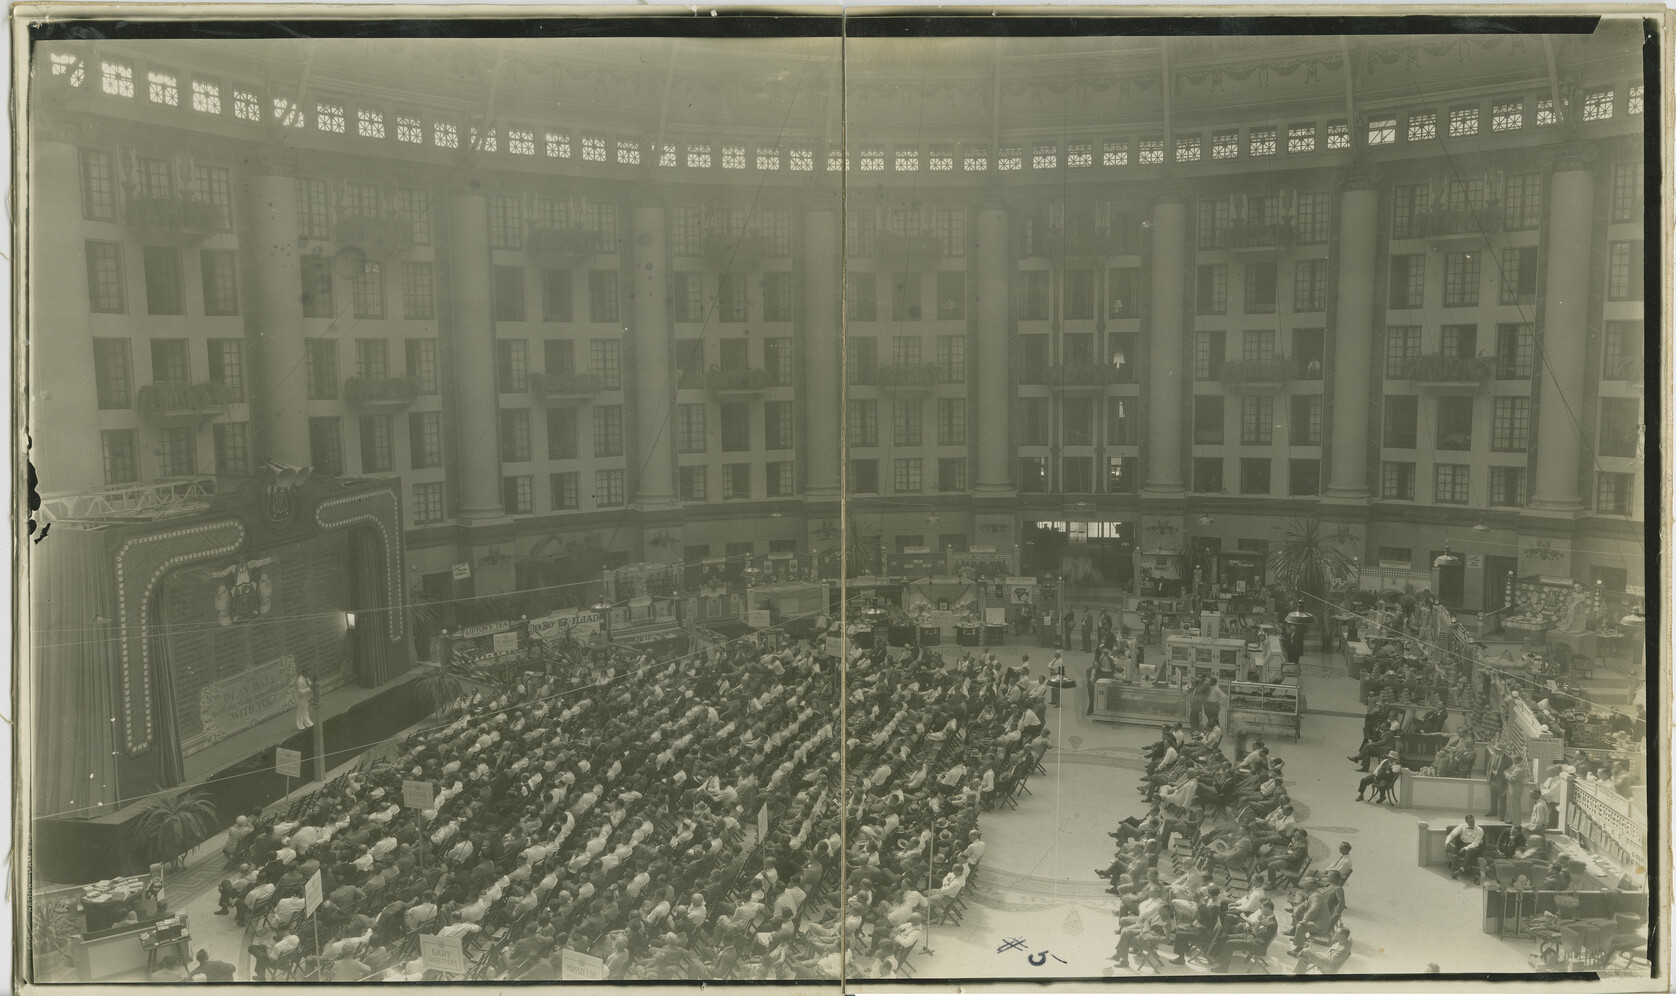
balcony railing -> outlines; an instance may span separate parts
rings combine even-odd
[[[942,255],[942,244],[935,235],[924,233],[904,236],[893,232],[881,231],[876,234],[871,253],[883,272],[920,272],[934,268]]]
[[[879,366],[876,371],[876,383],[883,389],[900,392],[911,391],[928,391],[942,380],[942,369],[936,363],[913,363],[891,364]]]
[[[1239,222],[1230,226],[1222,235],[1221,247],[1232,250],[1254,250],[1287,249],[1297,244],[1298,238],[1297,230],[1293,225],[1283,222]]]
[[[1052,389],[1067,390],[1096,390],[1124,381],[1122,368],[1112,364],[1076,363],[1063,363],[1047,367],[1041,380]]]
[[[1223,363],[1218,376],[1223,386],[1231,391],[1256,392],[1279,392],[1298,375],[1297,362],[1290,357],[1276,356],[1271,358],[1230,360]]]
[[[393,215],[369,215],[350,214],[340,217],[334,231],[335,240],[340,249],[353,247],[360,249],[370,261],[382,261],[401,254],[413,246],[413,222],[409,219]]]
[[[1434,208],[1414,211],[1406,219],[1398,217],[1395,236],[1399,238],[1433,238],[1487,236],[1499,233],[1505,225],[1504,211],[1498,202],[1491,202],[1475,208]]]
[[[233,403],[236,395],[232,389],[218,382],[205,381],[196,383],[172,382],[158,382],[139,387],[136,397],[137,406],[142,414],[155,421],[173,423],[206,421],[224,413],[228,405]]]
[[[196,198],[177,195],[148,195],[136,194],[127,198],[125,217],[128,224],[147,232],[199,240],[221,228],[220,213],[212,204]]]
[[[606,389],[605,379],[599,375],[588,373],[554,373],[532,372],[527,376],[530,393],[540,401],[547,403],[580,400],[597,394]]]
[[[552,226],[531,224],[525,246],[536,261],[559,263],[573,263],[588,259],[600,253],[602,245],[601,234],[578,226]]]
[[[1478,391],[1495,376],[1496,364],[1494,359],[1486,356],[1464,357],[1441,353],[1434,353],[1411,358],[1402,367],[1405,378],[1414,381],[1423,387],[1438,390],[1461,390]]]
[[[724,394],[735,394],[758,393],[776,385],[776,379],[770,371],[758,368],[724,368],[712,365],[705,373],[705,387],[713,393]]]
[[[343,386],[342,397],[348,405],[365,410],[395,410],[411,406],[423,392],[421,384],[417,378],[409,376],[391,377],[371,377],[355,376],[346,379]]]

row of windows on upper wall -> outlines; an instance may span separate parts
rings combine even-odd
[[[539,313],[530,310],[525,267],[498,265],[493,268],[493,306],[496,321],[532,321],[535,314],[544,322],[569,322],[574,320],[573,271],[558,269],[539,270]],[[743,323],[749,320],[749,275],[742,273],[721,274],[717,279],[717,292],[712,298],[704,295],[705,274],[698,271],[676,271],[669,274],[668,290],[672,320],[680,322],[704,322],[712,317],[723,323]],[[771,271],[760,274],[761,308],[760,317],[764,322],[789,321],[793,318],[793,274],[785,271]],[[588,270],[589,320],[595,322],[619,321],[618,275],[616,270]]]
[[[1472,488],[1472,467],[1468,464],[1434,463],[1431,501],[1436,504],[1477,505]],[[1526,467],[1493,466],[1488,468],[1488,490],[1483,503],[1490,507],[1523,507],[1526,503]],[[1416,497],[1417,463],[1413,461],[1383,461],[1381,468],[1380,495],[1385,500],[1415,501]]]
[[[1438,451],[1471,451],[1474,447],[1474,417],[1478,400],[1472,397],[1440,396],[1431,412],[1436,430],[1426,441]],[[1526,453],[1530,443],[1530,398],[1525,396],[1500,396],[1488,399],[1491,407],[1490,447],[1493,452],[1510,453]],[[1420,425],[1421,399],[1417,395],[1386,395],[1384,399],[1382,443],[1386,448],[1416,449],[1421,441]]]
[[[1288,479],[1283,493],[1292,496],[1314,496],[1320,493],[1320,460],[1315,458],[1287,459]],[[1224,476],[1225,459],[1221,457],[1194,457],[1192,463],[1191,492],[1212,494],[1229,493]],[[1272,463],[1268,457],[1258,458],[1244,458],[1240,460],[1241,493],[1271,494],[1268,466]],[[1244,476],[1249,465],[1252,475],[1248,483]]]
[[[145,313],[155,315],[187,315],[187,276],[181,248],[169,246],[143,246],[141,251]],[[123,314],[130,311],[126,269],[125,245],[117,242],[87,240],[84,245],[90,310],[96,313]],[[200,249],[197,258],[203,316],[234,316],[239,314],[238,282],[236,254],[229,250]]]
[[[155,478],[178,478],[210,473],[239,475],[251,473],[248,422],[219,422],[212,426],[214,466],[200,466],[198,448],[198,428],[194,426],[163,427],[153,430],[155,443],[150,452],[155,458]],[[142,473],[139,429],[127,428],[102,430],[100,436],[104,478],[107,485],[131,484],[141,480]]]
[[[879,285],[882,280],[889,295],[888,321],[915,321],[930,317],[940,320],[964,320],[966,313],[966,275],[964,271],[938,271],[933,274],[909,273],[885,273],[852,270],[845,272],[845,318],[850,321],[881,321]],[[926,311],[924,295],[928,289],[934,296],[932,310]]]
[[[1291,311],[1295,313],[1326,311],[1330,261],[1323,259],[1301,259],[1291,262],[1292,276]],[[1274,314],[1277,309],[1279,266],[1275,261],[1247,262],[1238,271],[1243,278],[1243,313],[1248,314]],[[1221,315],[1228,313],[1229,269],[1227,264],[1200,264],[1196,270],[1195,313],[1202,316]]]
[[[1330,233],[1332,193],[1327,191],[1303,191],[1280,194],[1237,195],[1215,198],[1200,198],[1197,203],[1197,245],[1202,250],[1327,243]]]
[[[1492,275],[1499,272],[1498,289],[1495,304],[1525,307],[1535,304],[1539,281],[1538,249],[1534,247],[1511,247],[1491,256]],[[1475,307],[1482,303],[1484,253],[1475,251],[1443,253],[1441,305],[1445,307]],[[1427,256],[1423,254],[1400,254],[1389,257],[1388,307],[1395,309],[1414,309],[1426,307],[1427,275]]]
[[[315,337],[305,339],[305,372],[308,400],[338,400],[343,376],[340,370],[339,353],[340,339]],[[432,338],[400,340],[405,356],[405,376],[413,379],[420,395],[433,395],[439,392],[438,365],[439,340]],[[392,377],[389,339],[360,337],[353,340],[355,377],[371,380],[380,380]]]
[[[93,340],[97,407],[101,410],[122,410],[134,407],[136,399],[135,383],[138,378],[135,370],[132,343],[128,338],[98,337]],[[224,386],[229,403],[244,403],[246,399],[245,378],[245,341],[241,338],[213,338],[205,341],[207,380]],[[177,338],[153,338],[145,342],[149,357],[150,383],[188,384],[194,381],[191,341]]]
[[[899,494],[964,492],[967,488],[967,462],[965,457],[940,457],[930,461],[917,457],[894,459],[883,463],[890,474],[891,492]],[[881,493],[880,460],[875,458],[854,458],[849,461],[848,486],[852,493]],[[933,479],[927,479],[927,469],[936,475]]]
[[[1237,399],[1240,429],[1238,438],[1241,445],[1271,445],[1275,442],[1276,398],[1267,394],[1244,396]],[[1323,397],[1317,394],[1293,396],[1282,401],[1290,410],[1289,445],[1316,446],[1322,443]],[[1199,395],[1194,398],[1193,439],[1194,445],[1222,445],[1225,441],[1225,424],[1227,411],[1231,407],[1224,395]]]
[[[888,368],[918,367],[928,362],[934,366],[936,381],[943,383],[964,383],[967,375],[967,343],[965,334],[932,336],[935,354],[928,359],[924,347],[925,337],[914,335],[893,336],[890,340],[890,354],[886,357],[880,355],[878,338],[874,336],[846,335],[844,345],[844,363],[847,382],[852,385],[870,385],[880,382]]]
[[[1542,173],[1522,173],[1505,176],[1504,181],[1499,174],[1426,183],[1395,185],[1392,196],[1393,238],[1415,238],[1459,234],[1492,234],[1500,230],[1531,230],[1541,226]]]
[[[1293,378],[1318,381],[1323,376],[1325,328],[1296,328],[1289,331],[1289,350],[1282,351],[1279,331],[1273,329],[1261,330],[1248,329],[1238,333],[1240,352],[1238,359],[1246,361],[1268,361],[1284,358],[1291,361]],[[1194,332],[1193,374],[1196,380],[1214,380],[1224,376],[1226,363],[1231,359],[1227,346],[1229,333],[1220,329]]]
[[[1059,444],[1065,446],[1136,446],[1138,433],[1137,424],[1138,399],[1130,397],[1091,398],[1085,397],[1065,397],[1060,400]],[[1017,410],[1018,443],[1023,446],[1046,446],[1052,444],[1053,424],[1049,397],[1020,397]],[[1105,428],[1102,434],[1095,434],[1100,427]]]
[[[1416,325],[1387,326],[1385,330],[1385,354],[1384,375],[1386,379],[1407,380],[1422,372],[1414,369],[1414,362],[1428,352],[1463,360],[1472,360],[1480,356],[1479,327],[1476,323],[1452,323],[1438,326],[1437,338],[1425,333],[1424,327]],[[1501,380],[1524,380],[1532,377],[1535,346],[1533,323],[1496,323],[1493,344],[1494,377]],[[1435,351],[1426,348],[1435,342]]]
[[[1090,269],[1066,269],[1060,276],[1060,318],[1067,320],[1093,320],[1101,310],[1098,306],[1098,271]],[[1137,267],[1110,268],[1105,275],[1104,317],[1114,319],[1139,318],[1141,270]],[[1018,273],[1019,287],[1018,315],[1021,320],[1048,320],[1051,316],[1053,274],[1048,269],[1022,269]],[[964,290],[963,274],[939,274],[939,318],[945,317],[942,313],[945,298],[942,285],[944,277],[961,277],[949,280],[950,290]],[[957,313],[947,317],[964,317],[964,310],[961,306],[949,308]]]
[[[719,497],[723,500],[749,499],[758,496],[753,489],[754,473],[752,463],[728,463],[721,466],[721,491]],[[798,489],[794,461],[765,461],[763,497],[773,498],[794,496]],[[712,500],[709,488],[709,466],[693,465],[678,467],[677,496],[681,502],[703,502]]]
[[[935,435],[929,434],[926,419],[926,399],[900,398],[889,402],[890,432],[887,437],[893,446],[920,446],[930,444],[942,446],[965,446],[968,441],[968,400],[964,398],[940,398],[931,400],[934,421],[929,428]],[[852,448],[868,448],[880,445],[880,399],[850,399],[846,405],[846,444]]]
[[[281,126],[372,139],[424,144],[428,125],[433,146],[459,148],[462,133],[457,123],[417,111],[397,112],[390,130],[383,110],[355,106],[341,98],[318,98],[311,113],[288,97],[272,97],[268,119]],[[582,161],[639,166],[643,149],[655,155],[659,166],[736,169],[779,170],[784,159],[791,170],[812,171],[815,157],[809,146],[755,146],[751,158],[744,144],[722,143],[713,158],[711,143],[657,144],[596,133],[582,133],[579,143]],[[1443,112],[1433,109],[1378,114],[1368,121],[1364,141],[1373,146],[1395,143],[1401,121],[1408,142],[1478,135],[1485,101],[1453,104]],[[1315,121],[1245,128],[1245,154],[1256,157],[1275,155],[1283,145],[1288,155],[1316,152],[1319,133],[1327,150],[1349,149],[1352,135],[1348,121],[1334,120],[1321,129]],[[466,128],[467,147],[492,154],[504,146],[509,155],[566,159],[572,156],[571,131],[550,131],[530,123]],[[999,170],[1082,168],[1095,165],[1093,140],[1073,140],[1066,143],[1041,143],[1004,145],[995,150],[995,165]],[[860,171],[919,171],[923,156],[918,146],[862,145],[855,150]],[[959,148],[961,164],[968,171],[989,167],[989,145],[931,144],[927,169],[954,170]],[[99,91],[121,99],[136,96],[134,64],[109,56],[98,61]],[[167,67],[149,67],[145,77],[145,98],[155,106],[184,107],[179,74]],[[1526,125],[1526,96],[1501,96],[1488,101],[1490,131],[1499,133],[1520,130]],[[1620,108],[1615,85],[1597,85],[1582,92],[1581,121],[1609,121]],[[229,84],[233,118],[243,121],[262,122],[265,107],[256,84]],[[190,108],[207,116],[223,114],[222,83],[217,78],[192,78]],[[1207,156],[1214,160],[1237,158],[1241,149],[1241,128],[1212,129]],[[83,87],[89,67],[76,53],[52,53],[52,76]],[[1196,162],[1207,154],[1204,134],[1174,134],[1173,161]],[[1534,120],[1538,127],[1554,125],[1571,114],[1569,99],[1556,115],[1553,99],[1536,98]],[[1128,165],[1129,139],[1108,139],[1101,143],[1103,165]],[[1139,163],[1163,163],[1167,152],[1163,137],[1139,138]],[[1631,117],[1644,112],[1644,83],[1628,83],[1622,97],[1622,113]],[[828,170],[848,168],[848,156],[843,145],[831,144],[827,150]]]
[[[191,165],[161,157],[135,156],[119,159],[107,150],[84,148],[79,151],[81,204],[84,219],[96,221],[125,221],[148,228],[164,229],[175,228],[207,233],[232,229],[231,170],[225,166]],[[195,201],[205,207],[191,214],[177,210],[179,201]]]
[[[711,406],[704,403],[682,403],[675,406],[675,447],[678,454],[692,454],[708,452],[712,448],[710,431],[713,426],[719,439],[720,452],[749,452],[753,445],[753,423],[752,402],[730,402],[716,405],[716,417],[713,422],[710,415]],[[795,448],[793,403],[789,401],[764,401],[762,405],[763,445],[768,451]]]

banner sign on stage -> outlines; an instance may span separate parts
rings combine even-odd
[[[434,808],[435,788],[433,782],[414,780],[403,780],[403,805],[409,808],[428,810]]]
[[[568,625],[571,636],[579,640],[583,640],[602,630],[602,619],[599,613],[586,610],[573,609],[559,611],[529,621],[529,631],[531,638],[550,642],[560,637]]]
[[[317,869],[311,875],[305,884],[304,898],[305,902],[304,912],[305,916],[312,915],[322,902],[322,892],[323,886],[321,872]]]
[[[749,609],[747,615],[747,624],[756,629],[765,629],[771,627],[771,609]]]
[[[1035,603],[1037,599],[1037,579],[1028,577],[1007,577],[1005,581],[1008,600],[1010,604],[1019,605],[1030,605]]]
[[[235,676],[203,686],[199,694],[199,715],[204,737],[212,743],[253,726],[292,707],[290,696],[296,676],[296,660],[289,654]]]
[[[601,981],[605,979],[605,968],[603,959],[568,949],[561,949],[561,981]]]
[[[292,778],[300,778],[302,755],[300,751],[284,748],[276,748],[275,755],[275,772],[281,775]]]
[[[493,634],[493,651],[497,654],[510,653],[518,651],[518,634],[514,631]]]
[[[465,973],[465,963],[461,938],[457,936],[420,935],[420,951],[422,961],[426,969],[454,973]]]
[[[475,639],[496,634],[513,628],[514,624],[511,620],[502,620],[495,622],[480,624],[462,628],[455,634],[456,639],[464,640]]]

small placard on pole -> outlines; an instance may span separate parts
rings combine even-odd
[[[456,936],[420,935],[420,951],[422,963],[427,970],[431,970],[461,974],[466,970],[461,938]]]
[[[275,761],[275,772],[289,778],[300,778],[302,755],[300,751],[284,748],[276,748]]]
[[[606,977],[604,961],[600,958],[568,949],[561,949],[561,981],[579,981],[584,980],[603,981]]]
[[[433,782],[414,780],[403,780],[403,803],[405,807],[426,810],[434,808],[435,796],[435,788]]]
[[[453,565],[452,570],[452,579],[456,581],[469,580],[472,576],[472,571],[470,562],[461,562]]]
[[[765,803],[759,811],[757,818],[757,824],[759,840],[766,839],[768,824],[768,808]]]
[[[305,915],[312,915],[321,903],[323,898],[322,891],[323,887],[321,873],[317,868],[306,882],[304,896],[305,904],[304,911]]]

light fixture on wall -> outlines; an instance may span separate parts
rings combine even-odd
[[[1434,568],[1443,568],[1461,565],[1461,561],[1459,557],[1451,553],[1448,542],[1446,541],[1445,549],[1433,562]]]
[[[931,512],[926,517],[926,523],[930,525],[937,525],[940,521],[935,512]]]
[[[1471,528],[1474,532],[1485,533],[1490,531],[1490,528],[1481,520]]]
[[[1198,517],[1197,524],[1202,527],[1207,527],[1213,525],[1215,520],[1208,512]]]

